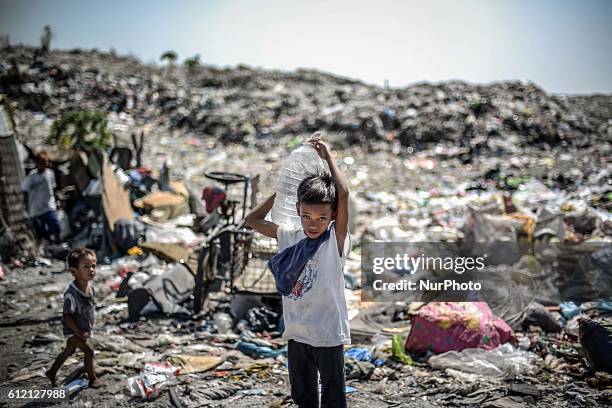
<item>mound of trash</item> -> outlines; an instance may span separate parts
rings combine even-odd
[[[321,130],[334,134],[340,142],[369,144],[373,141],[398,141],[400,145],[419,149],[428,143],[447,142],[473,150],[494,149],[498,140],[510,139],[515,146],[571,146],[584,147],[611,140],[612,97],[608,95],[578,96],[550,95],[532,82],[506,81],[483,85],[452,81],[437,84],[419,83],[403,88],[389,89],[313,70],[300,69],[293,72],[266,70],[240,65],[235,68],[220,69],[210,66],[191,68],[176,66],[161,67],[142,63],[133,57],[77,49],[40,54],[36,48],[19,46],[0,52],[0,93],[8,94],[20,112],[18,118],[27,121],[58,117],[62,112],[96,108],[120,116],[119,128],[136,124],[181,129],[227,142],[275,144],[278,139]]]

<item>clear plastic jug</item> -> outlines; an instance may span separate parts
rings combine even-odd
[[[310,174],[318,174],[324,171],[329,171],[325,163],[318,155],[315,149],[310,145],[304,144],[292,152],[288,158],[284,161],[280,171],[277,183],[276,196],[271,212],[271,220],[278,225],[286,225],[297,229],[301,229],[301,223],[296,208],[298,186],[305,177]]]

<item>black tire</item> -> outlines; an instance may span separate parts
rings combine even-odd
[[[198,258],[198,265],[194,290],[194,315],[205,309],[207,304],[208,296],[210,292],[211,284],[214,279],[218,255],[218,250],[216,245],[211,245],[213,246],[201,248]]]
[[[206,305],[210,286],[207,277],[209,275],[208,270],[209,268],[210,252],[209,248],[202,248],[198,257],[198,265],[195,279],[194,296],[194,314],[196,314],[203,310]]]

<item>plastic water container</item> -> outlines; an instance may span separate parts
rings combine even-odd
[[[328,171],[326,164],[318,155],[314,147],[305,144],[293,151],[287,159],[283,162],[277,183],[276,196],[271,212],[271,220],[278,225],[284,224],[296,228],[301,228],[301,223],[296,208],[298,186],[305,177],[310,174],[317,174],[323,171]]]

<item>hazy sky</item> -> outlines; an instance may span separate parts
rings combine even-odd
[[[426,1],[394,0],[300,0],[146,1],[0,0],[0,34],[9,34],[12,42],[39,43],[40,32],[45,24],[50,24],[56,33],[51,47],[68,48],[76,47],[108,50],[112,45],[120,54],[131,52],[146,62],[158,61],[162,52],[171,49],[177,51],[181,59],[200,53],[203,62],[221,66],[245,63],[249,65],[289,70],[299,67],[311,67],[381,85],[386,77],[393,88],[416,82],[458,79],[483,83],[507,79],[525,79],[533,81],[551,92],[573,93],[612,92],[612,1],[579,0],[476,0]]]

